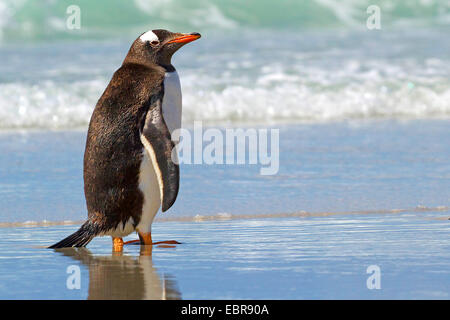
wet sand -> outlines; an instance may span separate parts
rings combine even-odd
[[[97,238],[85,249],[66,249],[55,251],[43,248],[75,230],[77,226],[43,226],[1,228],[0,253],[0,299],[420,299],[448,299],[450,295],[450,281],[448,236],[450,231],[449,211],[412,211],[384,213],[336,214],[332,215],[190,221],[155,222],[153,232],[155,241],[175,239],[183,243],[174,247],[158,246],[142,251],[139,245],[127,245],[121,254],[112,254],[110,237]],[[379,265],[381,289],[368,290],[366,282],[371,275],[366,272],[370,265]],[[71,266],[80,267],[80,289],[69,289],[67,283],[72,274],[66,273]]]

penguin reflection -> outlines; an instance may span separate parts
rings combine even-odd
[[[122,252],[114,253],[110,256],[95,256],[86,248],[66,248],[57,250],[62,254],[80,262],[88,267],[89,271],[89,285],[88,300],[122,299],[145,300],[174,300],[181,299],[181,294],[176,287],[176,281],[169,276],[163,275],[162,281],[153,265],[150,252],[141,251],[141,255],[137,257],[122,254]]]

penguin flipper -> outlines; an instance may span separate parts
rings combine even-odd
[[[145,116],[144,121],[141,125],[141,140],[150,157],[157,176],[160,189],[162,208],[163,212],[169,209],[175,201],[178,193],[179,185],[179,167],[174,143],[171,139],[171,134],[164,120],[162,112],[162,104],[160,98],[150,106]]]

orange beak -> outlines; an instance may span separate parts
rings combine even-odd
[[[191,34],[183,34],[180,36],[179,36],[168,42],[166,43],[188,43],[196,40],[200,38],[202,36],[198,33],[193,33]]]

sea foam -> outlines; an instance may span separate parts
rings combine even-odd
[[[450,119],[450,66],[448,32],[432,30],[405,30],[379,33],[357,32],[323,32],[319,33],[303,32],[246,32],[239,34],[208,33],[200,40],[176,52],[173,61],[181,80],[183,100],[183,123],[189,127],[195,120],[211,124],[223,123],[329,122],[350,119]],[[95,105],[128,50],[131,40],[122,40],[119,44],[91,41],[80,44],[74,43],[0,48],[0,125],[0,129],[23,128],[46,128],[55,129],[86,128]]]

